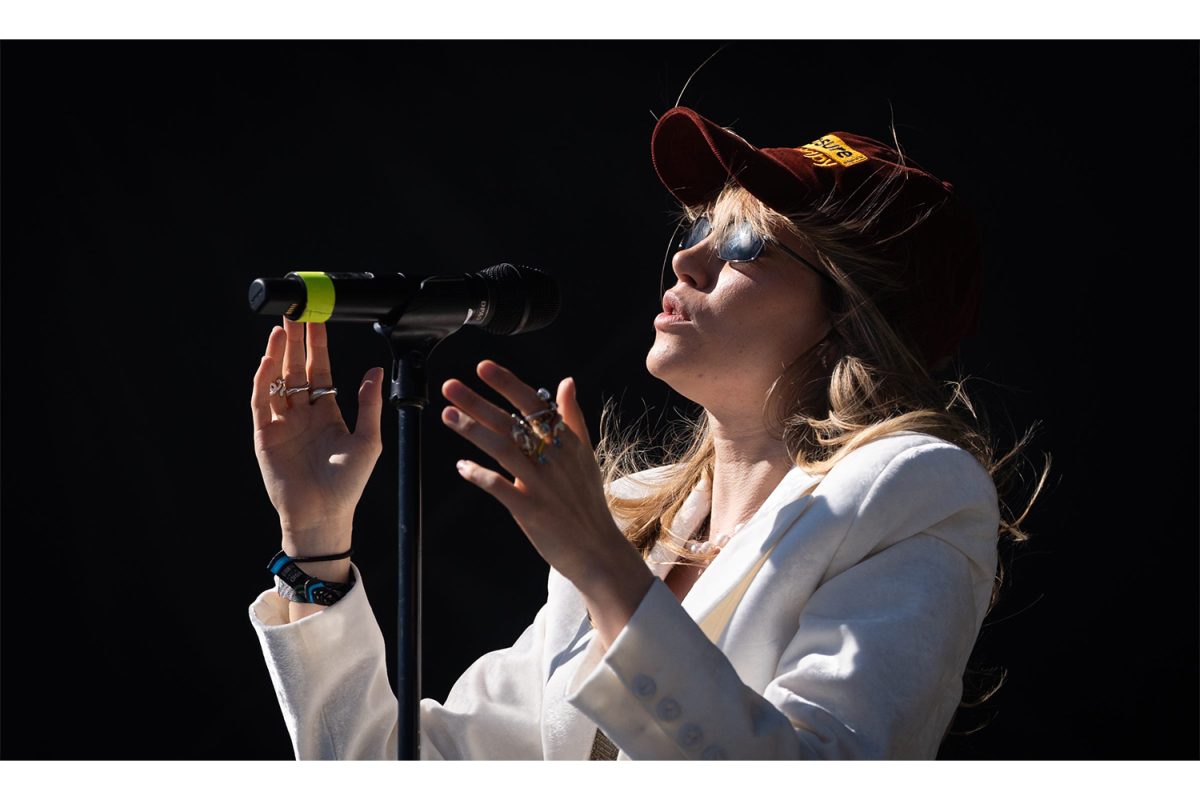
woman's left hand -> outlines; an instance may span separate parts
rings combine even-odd
[[[597,567],[621,569],[630,563],[630,554],[640,559],[611,516],[604,493],[601,476],[578,402],[573,378],[566,378],[558,384],[556,402],[566,427],[558,433],[560,446],[549,445],[544,452],[546,463],[538,463],[523,453],[511,434],[513,420],[509,412],[499,408],[456,379],[446,380],[441,390],[450,403],[440,415],[444,423],[496,460],[515,480],[466,459],[456,462],[461,475],[499,500],[506,507],[540,555],[559,572],[576,583],[594,574]],[[484,360],[477,365],[477,375],[510,402],[522,417],[546,409],[547,405],[531,387],[494,361]]]

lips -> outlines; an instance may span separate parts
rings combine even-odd
[[[663,301],[663,310],[665,313],[678,316],[685,320],[690,320],[690,315],[677,296],[668,291],[664,294]]]

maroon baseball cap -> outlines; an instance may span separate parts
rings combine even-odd
[[[652,135],[652,159],[660,180],[682,204],[694,206],[713,200],[731,178],[768,207],[785,214],[813,211],[825,201],[841,202],[842,211],[855,209],[890,173],[901,172],[898,193],[873,230],[863,232],[856,243],[867,250],[896,260],[901,290],[873,298],[888,319],[919,348],[927,367],[933,368],[956,351],[961,339],[977,332],[982,290],[981,230],[973,213],[959,199],[952,184],[937,178],[887,144],[862,135],[836,130],[796,147],[757,148],[733,132],[684,107],[674,107],[659,119]]]

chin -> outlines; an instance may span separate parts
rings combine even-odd
[[[666,380],[667,375],[670,371],[669,365],[672,360],[679,360],[671,358],[672,354],[669,352],[664,352],[657,341],[649,350],[645,359],[645,363],[647,370],[652,376],[662,380]]]
[[[690,400],[696,401],[688,390],[696,387],[686,386],[687,381],[679,379],[687,375],[685,361],[675,350],[664,353],[652,347],[645,360],[646,368],[650,375],[668,385],[673,391]]]

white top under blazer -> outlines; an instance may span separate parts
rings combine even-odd
[[[607,651],[590,625],[583,597],[569,580],[550,567],[546,602],[512,646],[482,655],[457,680],[443,704],[426,697],[419,706],[421,759],[588,759],[599,726],[627,759],[933,759],[963,694],[962,677],[989,603],[997,564],[998,503],[994,483],[972,454],[927,434],[899,433],[869,443],[850,454],[822,479],[794,467],[679,602],[662,580],[671,567],[658,547],[646,559],[658,578]],[[289,624],[286,601],[271,587],[248,608],[298,759],[395,759],[397,704],[386,674],[384,640],[358,569],[352,564],[358,582],[339,603]],[[675,525],[675,534],[687,537],[710,511],[708,487],[698,484]],[[669,465],[630,476],[612,487],[626,496],[669,474]]]

